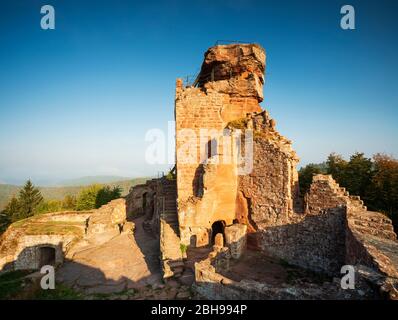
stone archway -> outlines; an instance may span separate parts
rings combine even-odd
[[[55,266],[56,260],[56,250],[54,247],[48,246],[43,246],[39,248],[39,266],[40,268],[45,265],[50,265]]]
[[[214,244],[214,242],[216,234],[221,233],[225,239],[225,236],[224,231],[226,224],[224,220],[217,220],[219,221],[215,221],[212,225],[211,238],[211,243]]]

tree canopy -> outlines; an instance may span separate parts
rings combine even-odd
[[[364,156],[364,153],[357,152],[352,155],[348,161],[341,156],[335,153],[331,153],[324,164],[310,164],[304,167],[299,170],[299,178],[301,194],[307,192],[312,180],[313,175],[319,173],[331,174],[333,177],[341,186],[346,188],[351,194],[360,196],[370,210],[379,211],[388,215],[393,221],[396,231],[398,226],[398,160],[391,156],[384,154],[375,154],[371,159]]]

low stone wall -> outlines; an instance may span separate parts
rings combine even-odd
[[[227,248],[216,250],[209,254],[209,258],[200,262],[195,264],[195,283],[193,287],[198,294],[212,300],[310,300],[333,299],[365,299],[374,298],[372,290],[365,282],[358,283],[355,290],[342,290],[340,284],[340,280],[330,282],[326,282],[321,285],[312,283],[310,284],[303,284],[302,286],[287,284],[283,284],[279,286],[273,285],[252,280],[247,280],[235,281],[220,274],[220,268],[225,271],[228,266],[227,260],[230,255]]]
[[[333,275],[339,272],[342,265],[344,265],[345,253],[345,245],[344,241],[345,235],[344,230],[345,212],[344,208],[337,208],[328,210],[317,215],[307,216],[295,223],[270,227],[262,231],[257,235],[260,239],[263,251],[271,256],[278,257],[292,264],[318,272],[321,272]]]
[[[247,230],[247,226],[243,224],[233,224],[233,225],[225,227],[224,234],[225,232],[225,242],[231,253],[232,258],[239,259],[244,252],[246,248]]]
[[[151,179],[153,180],[149,180],[144,184],[137,185],[131,188],[126,198],[126,208],[127,216],[132,217],[136,217],[147,214],[151,209],[151,205],[153,205],[154,190],[156,187],[156,179]]]

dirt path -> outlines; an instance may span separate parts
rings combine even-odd
[[[160,264],[158,259],[159,255],[159,244],[157,240],[146,233],[142,227],[143,216],[134,220],[135,226],[134,236],[131,232],[124,232],[101,245],[97,246],[90,245],[75,253],[73,257],[73,261],[67,261],[57,272],[57,276],[56,280],[64,283],[77,289],[83,290],[87,293],[109,293],[120,292],[127,289],[136,288],[134,289],[142,288],[148,285],[153,285],[161,282]]]

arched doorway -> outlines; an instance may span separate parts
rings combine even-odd
[[[226,224],[225,221],[221,220],[217,221],[216,221],[212,224],[212,228],[211,241],[213,245],[214,243],[214,242],[216,234],[220,233],[224,235],[224,229]]]
[[[55,265],[56,257],[56,251],[54,247],[44,246],[45,247],[40,247],[39,252],[40,257],[39,266],[40,268],[45,265],[50,265],[54,266]]]

